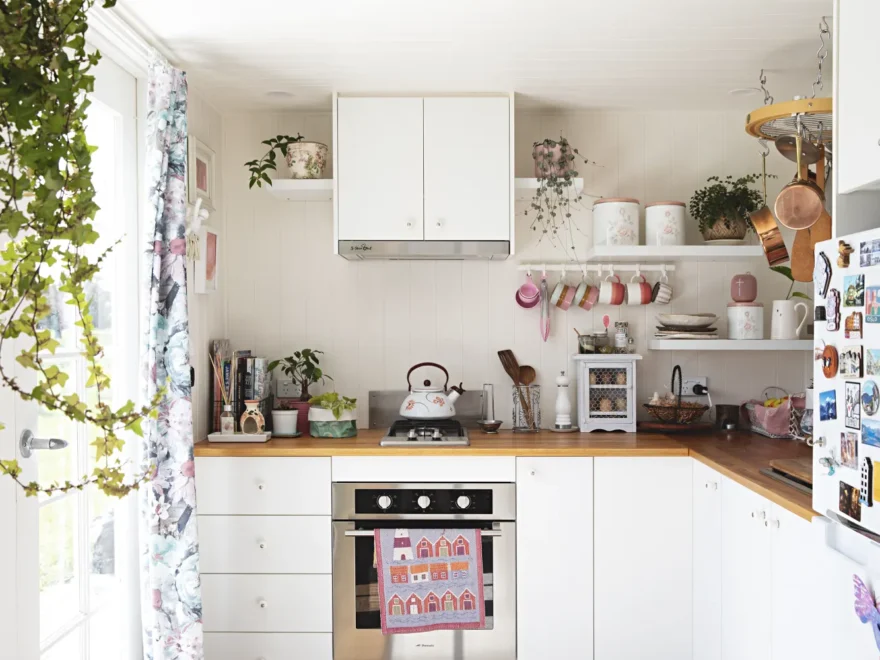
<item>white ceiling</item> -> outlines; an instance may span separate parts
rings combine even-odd
[[[403,93],[516,91],[518,107],[691,109],[750,108],[763,103],[763,96],[731,97],[729,89],[756,86],[760,68],[768,70],[768,88],[780,100],[797,93],[808,94],[816,69],[819,19],[832,11],[830,0],[476,0],[121,0],[116,11],[189,73],[190,82],[222,110],[247,108],[329,110],[331,92]],[[285,92],[291,96],[266,96],[270,92]],[[831,95],[831,85],[818,95]]]

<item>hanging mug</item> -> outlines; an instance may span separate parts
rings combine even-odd
[[[589,311],[598,300],[599,290],[592,282],[585,273],[583,278],[576,290],[573,302],[575,305],[585,310]]]
[[[627,292],[627,305],[645,305],[651,302],[652,294],[652,287],[647,282],[644,276],[637,272],[626,286]],[[640,281],[635,281],[637,279]]]
[[[668,304],[672,298],[673,290],[671,286],[668,282],[668,276],[664,267],[662,274],[661,279],[656,282],[652,291],[651,302],[662,304]]]
[[[626,290],[619,277],[611,272],[602,283],[599,292],[598,303],[603,304],[620,305],[625,301]]]

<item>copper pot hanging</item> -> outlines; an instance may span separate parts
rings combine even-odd
[[[803,139],[799,124],[796,139],[797,172],[793,180],[785,186],[778,196],[775,203],[775,213],[778,220],[783,226],[796,230],[807,229],[818,221],[824,210],[824,193],[815,182],[811,181],[806,170],[806,165],[802,162],[801,155],[803,151],[802,144]]]

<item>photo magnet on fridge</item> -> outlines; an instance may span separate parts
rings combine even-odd
[[[845,382],[845,417],[844,419],[846,427],[858,430],[861,428],[861,385],[857,382]]]
[[[873,375],[876,376],[880,376],[880,349],[865,349],[865,373],[869,376]]]
[[[820,421],[828,421],[837,419],[836,400],[836,390],[828,390],[830,391],[821,392],[819,396],[820,404],[819,410],[820,416]]]
[[[853,469],[858,469],[858,437],[856,433],[852,432],[841,432],[840,451],[840,464],[845,467]]]
[[[863,273],[851,276],[844,276],[843,305],[846,307],[862,307],[865,303],[865,283]]]
[[[862,312],[854,312],[845,318],[845,338],[863,338],[863,316]]]
[[[845,515],[857,521],[861,521],[860,489],[856,488],[845,482],[841,481],[839,489],[839,511]]]
[[[866,267],[880,265],[880,239],[874,239],[869,241],[864,241],[860,243],[859,258],[859,263],[861,267]]]
[[[841,300],[839,291],[833,288],[828,291],[826,302],[826,329],[833,332],[839,330],[840,324],[840,304]]]
[[[867,286],[865,296],[866,304],[866,322],[874,324],[876,323],[880,323],[880,286]]]
[[[878,391],[878,386],[876,382],[872,380],[866,380],[862,387],[862,411],[865,415],[874,416],[880,407],[880,391]]]
[[[839,375],[843,378],[863,378],[862,350],[862,346],[848,346],[841,350],[839,356]]]
[[[823,298],[827,295],[831,277],[831,266],[830,261],[824,252],[819,252],[818,257],[815,261],[814,266],[814,279],[817,297]]]
[[[871,446],[880,447],[880,422],[875,420],[865,419],[862,425],[862,443]]]
[[[866,457],[862,459],[860,474],[861,479],[860,488],[860,502],[863,506],[872,507],[874,499],[873,461],[870,458]]]

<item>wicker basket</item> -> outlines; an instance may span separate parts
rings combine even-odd
[[[658,421],[666,423],[689,424],[697,422],[709,408],[709,406],[692,402],[683,402],[666,405],[643,404],[645,409]]]

